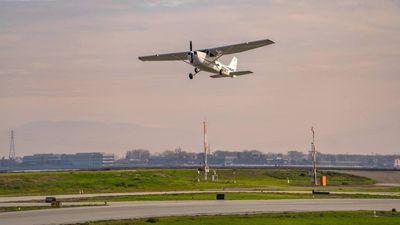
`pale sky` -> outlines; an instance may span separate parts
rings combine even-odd
[[[308,151],[310,147],[310,127],[315,125],[317,149],[324,153],[353,153],[372,154],[400,153],[400,1],[352,0],[340,1],[238,0],[206,1],[184,0],[103,1],[61,0],[0,0],[0,156],[8,155],[10,130],[15,129],[17,156],[40,152],[77,152],[100,151],[121,155],[130,148],[145,148],[158,152],[180,146],[187,151],[200,151],[202,147],[202,120],[207,119],[209,126],[209,139],[212,150],[222,149],[227,150],[257,149],[265,152]],[[239,58],[238,69],[253,70],[254,74],[233,79],[211,79],[207,73],[201,73],[190,81],[186,75],[194,69],[181,62],[140,62],[137,57],[143,55],[181,51],[187,51],[190,39],[196,48],[205,48],[256,40],[266,38],[273,40],[276,44],[251,51],[222,57],[221,61],[227,64],[234,55]]]

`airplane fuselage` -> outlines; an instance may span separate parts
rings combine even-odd
[[[234,70],[225,65],[218,61],[214,57],[207,55],[207,53],[200,51],[193,51],[188,53],[188,59],[191,65],[197,68],[201,71],[204,71],[221,75],[230,76],[230,72],[234,72]]]

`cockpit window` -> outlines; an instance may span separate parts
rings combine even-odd
[[[213,54],[210,50],[204,50],[204,53],[207,53],[205,54],[211,57],[215,57],[217,55]]]

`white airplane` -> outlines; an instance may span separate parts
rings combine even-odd
[[[194,67],[194,74],[189,73],[189,78],[192,79],[197,74],[201,71],[205,71],[214,74],[209,77],[216,78],[224,78],[228,77],[235,78],[233,77],[254,73],[251,71],[237,71],[237,58],[234,56],[229,65],[225,65],[218,61],[217,60],[224,55],[232,54],[250,50],[271,44],[276,43],[268,39],[263,40],[255,41],[232,45],[207,49],[193,51],[192,42],[190,40],[190,51],[184,52],[151,55],[149,56],[143,56],[139,57],[140,60],[145,61],[170,61],[177,60],[182,61],[191,65]]]

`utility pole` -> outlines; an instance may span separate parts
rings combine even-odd
[[[207,158],[208,158],[208,149],[207,136],[207,132],[206,121],[203,121],[204,135],[204,169],[204,180],[207,181],[208,179],[208,174],[209,170]]]
[[[10,143],[9,156],[9,160],[15,160],[15,145],[14,136],[14,132],[15,131],[11,130],[11,138]]]
[[[311,127],[312,137],[311,147],[312,165],[312,172],[313,178],[312,176],[313,181],[313,185],[316,186],[318,185],[317,178],[317,171],[316,158],[316,154],[315,139],[315,132],[313,127]]]

